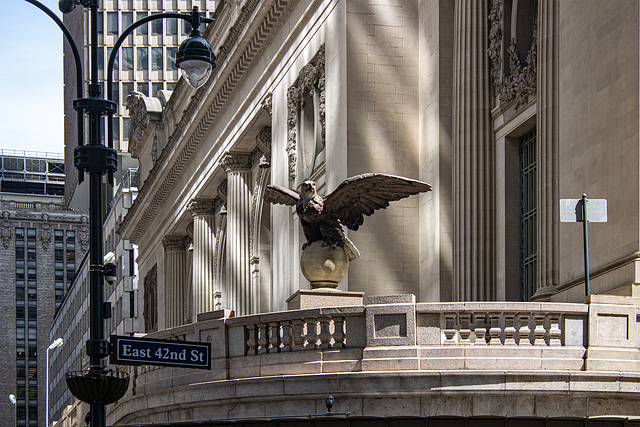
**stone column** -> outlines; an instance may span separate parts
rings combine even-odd
[[[215,269],[214,262],[215,233],[213,209],[213,201],[209,200],[195,200],[190,203],[189,209],[193,217],[193,228],[192,293],[193,297],[192,306],[192,320],[194,323],[197,319],[197,314],[214,310],[214,273]]]
[[[548,300],[555,291],[555,287],[559,282],[559,256],[558,252],[559,242],[559,148],[558,127],[559,123],[558,96],[559,81],[558,66],[559,39],[558,34],[558,0],[538,0],[538,56],[537,73],[538,77],[537,100],[537,183],[537,242],[537,288],[532,300]]]
[[[495,159],[490,114],[491,104],[488,46],[488,5],[486,0],[456,0],[454,20],[453,140],[453,156],[454,268],[453,301],[494,300],[496,296],[495,279]]]
[[[243,315],[257,312],[255,293],[251,286],[250,261],[250,224],[251,202],[251,158],[249,154],[239,153],[229,153],[223,159],[222,164],[227,174],[227,234],[226,255],[227,287],[228,293],[227,300],[231,309],[235,311],[236,315]]]
[[[185,301],[183,295],[183,291],[187,274],[186,265],[185,236],[165,236],[162,241],[163,246],[165,250],[165,278],[166,282],[165,311],[165,324],[167,328],[183,325]]]

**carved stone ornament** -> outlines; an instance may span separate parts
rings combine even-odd
[[[129,150],[134,158],[138,158],[139,153],[138,148],[136,143],[139,136],[145,134],[149,122],[149,118],[147,114],[143,99],[144,95],[140,92],[135,91],[130,93],[129,93],[126,99],[126,109],[127,107],[131,119],[129,135]]]
[[[241,154],[231,153],[224,156],[222,160],[221,164],[227,174],[229,174],[235,171],[238,171],[251,169],[251,158],[250,154]]]
[[[262,102],[262,108],[270,115],[268,116],[272,116],[272,100],[273,96],[271,92],[265,96],[265,97]]]
[[[189,204],[188,209],[193,217],[197,217],[207,215],[213,215],[214,211],[214,205],[213,200],[194,200]]]
[[[170,235],[166,235],[162,240],[162,244],[166,252],[170,252],[185,251],[185,236]]]
[[[489,36],[489,42],[488,55],[492,63],[490,74],[500,101],[500,107],[503,111],[513,105],[517,111],[520,107],[527,104],[531,96],[535,96],[537,89],[537,32],[538,20],[537,15],[534,22],[532,43],[527,55],[526,64],[522,65],[519,56],[515,38],[511,39],[507,52],[509,63],[509,75],[504,74],[502,70],[503,60],[502,56],[503,26],[503,0],[492,0],[492,6],[489,18],[491,25]]]
[[[42,216],[42,223],[40,231],[40,238],[43,250],[47,250],[51,241],[53,233],[50,224],[48,223],[49,215],[45,213]]]
[[[258,134],[256,137],[256,144],[263,154],[260,159],[259,168],[267,168],[271,167],[271,150],[272,134],[272,130],[271,126],[265,126]]]
[[[3,218],[2,223],[2,229],[1,233],[3,245],[4,248],[7,249],[11,243],[13,232],[9,219],[9,212],[5,211],[2,214]]]
[[[89,233],[88,216],[84,215],[82,217],[82,223],[80,227],[80,230],[78,234],[80,245],[83,252],[87,251],[89,243]]]
[[[325,142],[325,122],[326,112],[325,99],[326,95],[325,84],[325,46],[323,43],[312,60],[302,68],[295,83],[287,90],[287,106],[288,114],[287,118],[288,134],[287,150],[289,165],[289,176],[291,181],[295,180],[296,174],[297,152],[297,133],[299,112],[307,96],[315,91],[317,92],[319,99],[319,111],[318,111],[321,127],[321,134],[323,147]]]
[[[220,199],[222,199],[223,203],[226,202],[227,198],[228,186],[228,182],[226,179],[220,183],[217,189],[217,193]]]

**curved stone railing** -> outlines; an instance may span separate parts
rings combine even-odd
[[[137,388],[157,382],[176,386],[196,381],[239,379],[280,375],[349,372],[402,371],[500,370],[552,370],[569,372],[595,370],[629,372],[640,372],[640,359],[636,301],[632,298],[600,296],[592,297],[587,304],[496,302],[452,303],[413,303],[413,296],[371,297],[372,305],[298,310],[234,317],[227,310],[198,315],[198,322],[149,334],[150,337],[206,342],[212,342],[212,370],[203,372],[181,368],[130,368]]]

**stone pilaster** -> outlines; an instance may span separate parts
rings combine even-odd
[[[555,287],[559,282],[559,201],[559,145],[558,128],[559,124],[558,95],[559,82],[558,65],[559,40],[558,35],[558,0],[538,0],[538,87],[537,110],[537,174],[537,236],[537,288],[532,300],[549,300],[550,295],[555,292]]]
[[[192,321],[196,321],[197,314],[214,310],[214,275],[215,267],[214,262],[215,232],[213,208],[213,201],[209,200],[193,200],[189,206],[189,210],[193,217],[193,234],[192,289],[193,300]]]
[[[251,158],[249,154],[226,154],[222,164],[227,174],[227,233],[226,258],[227,280],[226,286],[227,292],[226,300],[229,308],[235,311],[236,315],[242,315],[257,312],[255,293],[252,287],[250,264],[250,221],[251,199]]]
[[[484,0],[456,0],[454,20],[454,67],[453,100],[453,143],[454,265],[453,301],[494,300],[496,296],[495,281],[495,163],[490,111],[491,103],[488,46],[488,2]]]
[[[184,295],[185,279],[187,275],[186,266],[185,236],[165,236],[162,241],[163,246],[165,250],[165,276],[166,286],[165,323],[167,327],[174,327],[183,324],[185,301]]]

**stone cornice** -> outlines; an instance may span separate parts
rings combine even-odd
[[[207,84],[198,90],[191,99],[180,120],[170,136],[164,149],[152,168],[129,211],[118,230],[121,235],[126,236],[133,242],[137,242],[152,221],[169,194],[175,187],[177,179],[190,162],[196,150],[200,145],[208,131],[217,124],[220,115],[237,92],[237,88],[254,68],[257,61],[291,12],[299,0],[273,0],[267,6],[256,0],[249,0],[244,6],[240,15],[232,27],[218,55],[218,64],[224,64],[226,60],[231,62],[219,68],[219,72],[211,77]],[[257,20],[260,24],[252,25],[253,34],[240,36],[249,24]],[[189,125],[198,111],[204,112],[200,116],[197,124]],[[162,182],[156,182],[163,171],[167,171]],[[250,19],[259,7],[261,16]],[[202,105],[205,95],[210,92],[206,106]],[[190,136],[186,136],[187,128],[194,129]],[[231,51],[230,46],[236,46],[236,51]]]

